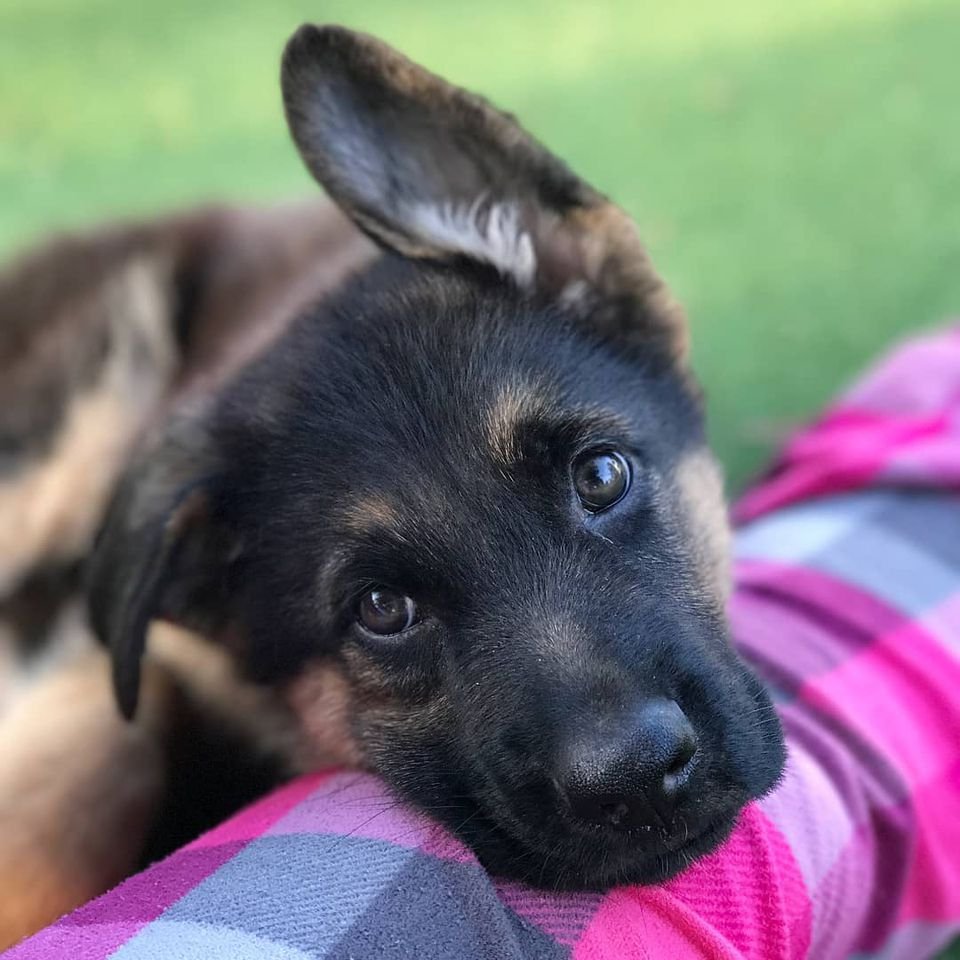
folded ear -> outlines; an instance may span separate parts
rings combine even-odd
[[[372,37],[339,28],[304,25],[290,39],[283,58],[282,89],[290,130],[309,169],[334,200],[373,238],[407,256],[445,261],[464,256],[490,264],[524,289],[562,301],[607,334],[636,341],[662,340],[676,357],[685,352],[685,327],[682,314],[653,268],[628,215],[579,178],[513,120],[480,97],[448,84]]]
[[[214,633],[229,621],[230,569],[241,553],[238,539],[224,521],[217,506],[218,465],[210,453],[199,423],[175,420],[161,439],[136,460],[119,484],[90,562],[88,587],[91,621],[97,636],[110,648],[115,693],[122,713],[130,719],[136,711],[141,667],[148,629],[153,619],[165,619],[207,634]]]

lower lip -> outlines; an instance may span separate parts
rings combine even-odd
[[[679,843],[673,838],[675,845],[659,843],[652,850],[640,841],[648,834],[637,831],[630,834],[619,834],[620,844],[608,846],[603,858],[602,868],[605,875],[601,877],[593,877],[593,882],[580,885],[593,889],[603,890],[610,888],[612,875],[614,884],[623,883],[625,877],[628,884],[663,884],[685,870],[696,860],[712,851],[725,838],[731,827],[730,819],[719,819],[708,823],[703,829]]]
[[[667,840],[657,837],[656,849],[649,852],[662,856],[664,854],[678,854],[688,851],[708,850],[723,837],[730,828],[729,818],[719,818],[709,822],[695,833],[684,836],[672,836]],[[606,836],[614,842],[618,840],[624,845],[636,850],[638,846],[649,844],[652,836],[657,835],[652,828],[638,828],[630,831],[618,832],[606,831]]]
[[[716,841],[729,829],[730,825],[729,820],[725,818],[721,820],[715,820],[711,822],[694,836],[685,840],[683,844],[678,848],[678,852],[693,846],[702,847],[709,846]]]

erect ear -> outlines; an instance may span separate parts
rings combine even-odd
[[[175,420],[159,440],[141,454],[123,477],[106,516],[89,568],[88,593],[92,626],[100,639],[109,647],[113,666],[114,689],[122,713],[130,719],[136,711],[141,667],[148,629],[153,619],[166,619],[206,634],[215,633],[229,622],[230,573],[241,552],[238,538],[225,522],[217,507],[218,465],[207,444],[199,421]]]
[[[628,215],[577,176],[505,114],[480,97],[446,83],[373,37],[339,28],[304,25],[289,40],[282,62],[283,97],[290,129],[309,170],[334,199],[371,237],[406,256],[444,261],[466,256],[490,264],[528,291],[559,300],[607,334],[634,341],[661,340],[675,357],[685,355],[686,342],[684,317],[653,268]]]

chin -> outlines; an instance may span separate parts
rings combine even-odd
[[[738,821],[741,807],[732,812],[720,815],[695,828],[681,830],[669,836],[642,829],[624,833],[599,829],[572,829],[536,836],[512,823],[502,824],[477,816],[472,817],[470,830],[460,832],[462,838],[475,852],[482,865],[492,875],[551,891],[604,891],[616,886],[660,884],[679,874],[698,859],[714,851],[728,838]]]

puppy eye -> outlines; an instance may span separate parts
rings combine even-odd
[[[622,455],[614,451],[600,451],[592,450],[582,454],[573,462],[572,473],[574,487],[583,507],[590,512],[600,512],[612,506],[623,498],[630,487],[631,475],[629,464]]]
[[[362,626],[371,633],[378,635],[389,635],[398,634],[408,629],[417,622],[417,607],[410,597],[383,587],[375,587],[364,594],[358,605],[357,617]]]

